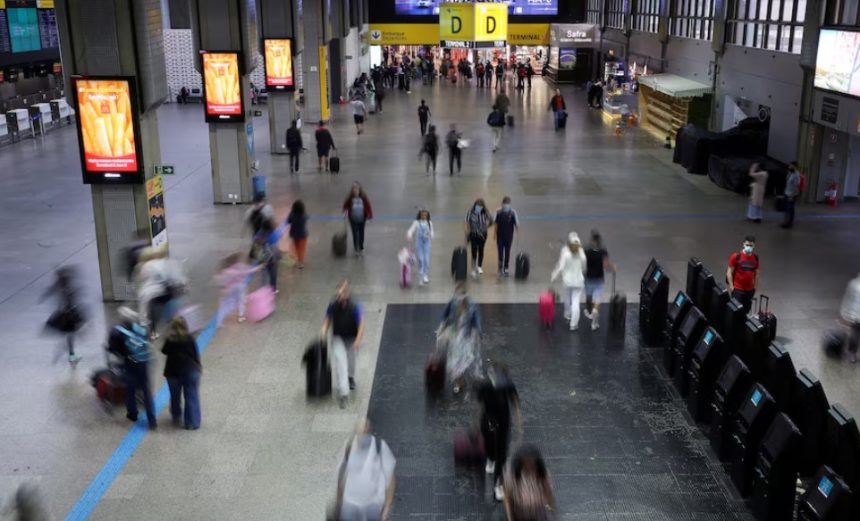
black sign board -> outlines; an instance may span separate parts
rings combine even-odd
[[[821,120],[828,123],[836,124],[838,119],[839,103],[839,99],[824,96],[822,99],[821,114]]]
[[[7,14],[5,10],[0,9],[0,53],[11,53],[11,41],[8,26]]]
[[[56,17],[54,9],[38,9],[38,20],[40,35],[40,43],[42,49],[59,48],[59,39],[57,29]]]

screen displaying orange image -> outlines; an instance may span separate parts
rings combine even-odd
[[[89,172],[135,172],[139,171],[130,88],[128,80],[113,80],[81,79],[76,82],[80,132],[84,154],[85,170]]]
[[[240,77],[238,63],[238,54],[232,53],[205,53],[202,55],[205,87],[206,107],[207,114],[211,116],[231,116],[242,115]]]
[[[287,88],[294,87],[293,62],[291,40],[287,39],[265,39],[264,43],[265,61],[266,87],[283,88]]]

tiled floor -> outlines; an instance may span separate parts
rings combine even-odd
[[[165,428],[147,435],[93,513],[92,519],[319,519],[333,492],[337,457],[356,419],[367,411],[388,304],[440,304],[453,292],[448,272],[451,250],[463,241],[461,219],[475,197],[484,197],[493,210],[509,194],[523,221],[517,250],[531,253],[533,274],[526,284],[495,278],[495,245],[488,244],[484,280],[471,284],[470,293],[482,303],[532,303],[548,283],[560,239],[573,229],[584,235],[599,227],[619,268],[618,289],[635,302],[641,271],[652,255],[660,258],[679,288],[689,255],[697,255],[717,274],[746,233],[756,233],[763,266],[761,289],[772,296],[781,331],[798,369],[808,367],[822,379],[830,399],[860,414],[860,368],[825,358],[818,347],[822,331],[834,327],[844,284],[860,270],[860,248],[857,243],[858,205],[848,203],[835,210],[807,204],[800,208],[798,226],[789,232],[777,228],[774,214],[755,227],[742,220],[745,200],[671,164],[671,152],[636,128],[617,138],[599,113],[587,109],[580,89],[563,88],[571,115],[565,133],[554,133],[547,107],[552,88],[538,81],[530,93],[510,95],[517,126],[505,130],[501,149],[493,155],[485,122],[494,94],[461,85],[417,86],[411,95],[394,91],[386,99],[385,114],[370,117],[364,135],[356,136],[346,107],[334,107],[333,133],[343,161],[341,176],[317,175],[310,152],[302,156],[303,172],[291,178],[285,156],[270,156],[265,117],[255,118],[256,149],[278,217],[285,216],[293,199],[302,198],[313,216],[307,270],[284,270],[276,315],[262,325],[228,323],[203,354],[203,428],[192,433]],[[90,194],[80,180],[74,128],[67,126],[38,139],[0,147],[0,369],[0,498],[8,498],[21,480],[38,481],[54,518],[64,518],[129,430],[122,414],[109,418],[96,402],[88,375],[103,364],[101,345],[114,308],[100,302]],[[166,209],[172,255],[184,259],[192,278],[192,299],[211,311],[215,305],[211,277],[221,255],[249,247],[240,221],[245,208],[212,205],[207,128],[199,104],[159,108],[163,163],[176,165],[177,175],[167,180]],[[336,280],[351,277],[355,293],[367,309],[368,335],[358,359],[358,394],[345,412],[330,402],[308,404],[304,398],[300,353],[317,332]],[[81,266],[93,319],[78,341],[84,359],[76,369],[50,362],[57,341],[39,335],[51,306],[38,300],[60,263]],[[473,143],[465,152],[463,174],[450,178],[444,168],[429,177],[417,160],[419,137],[414,108],[425,98],[442,133],[455,121]],[[417,205],[430,207],[436,227],[430,286],[404,291],[397,286],[397,254]],[[337,229],[341,202],[353,180],[360,180],[372,199],[377,216],[368,227],[367,256],[336,261],[329,253],[330,237]],[[564,505],[579,505],[583,477],[558,476],[559,497]],[[643,387],[656,395],[650,417],[679,426],[659,389]],[[645,361],[634,366],[603,366],[647,380],[650,362],[644,352]],[[522,333],[513,327],[487,330],[501,340]],[[550,409],[533,417],[551,424],[559,413]],[[625,491],[630,484],[603,479],[603,486]],[[153,364],[152,377],[161,386],[161,360]],[[656,482],[680,493],[688,484]],[[637,349],[631,347],[616,355],[636,359]],[[571,439],[589,445],[579,429]],[[582,388],[576,394],[587,397],[598,390]],[[667,454],[674,448],[669,441],[657,454]],[[584,511],[568,519],[591,519]],[[540,385],[524,377],[520,386]],[[580,461],[584,474],[595,469]],[[619,495],[632,503],[639,495]]]

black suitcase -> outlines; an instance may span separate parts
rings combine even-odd
[[[514,126],[514,117],[511,115],[507,115],[506,121],[507,125],[507,126],[512,127]]]
[[[841,357],[847,338],[846,334],[840,330],[834,330],[825,332],[822,342],[822,346],[826,355],[836,358]]]
[[[335,233],[332,239],[332,250],[335,257],[344,257],[347,252],[347,235],[346,231]]]
[[[566,124],[568,116],[566,112],[562,112],[561,116],[559,118],[559,128],[562,129],[566,127]]]
[[[425,385],[428,395],[433,396],[438,396],[444,391],[445,381],[446,357],[444,353],[434,352],[429,355],[425,368]]]
[[[768,342],[772,342],[776,338],[778,321],[776,316],[773,313],[769,312],[769,297],[763,294],[759,295],[759,303],[758,316],[760,323],[764,326],[767,331]]]
[[[332,381],[331,372],[327,358],[327,347],[324,341],[319,340],[309,345],[302,358],[302,362],[306,367],[306,392],[309,397],[322,397],[331,394],[332,386]]]
[[[516,258],[515,263],[515,278],[519,280],[523,280],[527,279],[530,272],[530,259],[528,254],[524,253],[519,253]]]
[[[329,158],[329,169],[331,173],[336,174],[340,172],[340,165],[339,156],[335,155]]]
[[[455,248],[452,257],[451,271],[455,281],[465,281],[467,278],[467,250],[463,246]]]
[[[610,330],[622,332],[625,330],[626,323],[627,299],[625,295],[616,294],[616,275],[613,271],[612,292],[609,303],[609,324]]]

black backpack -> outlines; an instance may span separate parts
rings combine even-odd
[[[253,211],[249,218],[249,223],[255,235],[259,232],[262,227],[264,223],[264,218],[262,210],[262,206]]]

